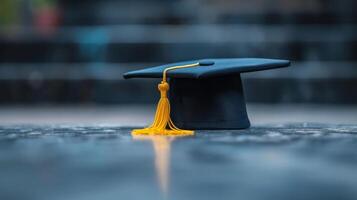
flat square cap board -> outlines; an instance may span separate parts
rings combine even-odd
[[[128,72],[124,74],[124,78],[158,78],[162,77],[163,71],[165,69],[172,66],[185,65],[195,63],[200,63],[200,66],[190,68],[178,69],[171,71],[167,73],[168,77],[175,78],[186,78],[197,79],[209,77],[215,77],[220,76],[237,74],[247,72],[266,70],[271,69],[289,66],[291,61],[285,60],[272,59],[256,58],[232,58],[230,59],[204,59],[188,61],[181,62],[162,65],[160,66],[147,68],[145,69]]]
[[[165,72],[170,86],[168,98],[171,104],[170,115],[173,122],[178,128],[198,130],[203,129],[209,130],[214,129],[242,129],[250,127],[250,123],[247,115],[242,83],[240,73],[258,71],[290,66],[290,61],[286,60],[258,58],[225,58],[223,59],[203,59],[174,63],[128,72],[123,75],[125,79],[134,78],[162,78],[165,70],[174,66],[188,66],[181,68],[176,68]]]

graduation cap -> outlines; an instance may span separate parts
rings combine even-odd
[[[264,70],[290,66],[290,61],[286,60],[255,58],[232,58],[230,59],[204,59],[168,64],[150,68],[128,72],[123,75],[125,79],[132,78],[162,78],[161,82],[158,86],[161,96],[157,108],[154,120],[151,126],[143,129],[136,129],[131,133],[149,135],[153,134],[166,135],[189,135],[193,134],[193,130],[208,129],[206,130],[219,129],[241,129],[248,128],[250,124],[247,114],[240,73]]]

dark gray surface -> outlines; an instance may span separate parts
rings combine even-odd
[[[256,126],[247,130],[233,131],[198,131],[194,137],[178,138],[171,142],[170,181],[167,198],[172,199],[315,199],[357,199],[357,125],[293,124],[277,125]],[[151,141],[133,139],[127,128],[103,126],[1,126],[0,131],[0,199],[47,199],[86,199],[159,199],[165,196],[160,189],[154,164],[155,156]]]

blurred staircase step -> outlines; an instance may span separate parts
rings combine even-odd
[[[71,28],[61,28],[55,35],[44,36],[31,29],[0,30],[0,62],[33,63],[63,62],[67,63],[86,62],[169,62],[175,60],[185,60],[194,58],[215,57],[262,57],[287,58],[299,61],[317,60],[322,61],[357,61],[357,26],[351,25],[321,25],[317,26],[299,25],[286,25],[282,26],[274,25],[182,25],[178,26],[166,25],[132,25],[102,26]]]
[[[356,1],[352,0],[335,1],[331,0],[327,0],[323,1],[319,0],[291,0],[284,2],[277,0],[272,0],[268,2],[257,0],[236,0],[214,1],[199,0],[191,1],[174,0],[170,1],[148,0],[116,1],[118,0],[86,0],[85,4],[80,0],[63,0],[61,4],[65,18],[63,20],[64,25],[87,25],[110,24],[126,23],[155,24],[159,23],[162,24],[169,23],[174,24],[211,23],[230,23],[271,24],[324,24],[347,23],[357,23],[356,13],[353,8],[357,7]]]
[[[53,103],[151,103],[157,100],[156,84],[159,80],[152,79],[146,80],[141,79],[123,80],[122,74],[127,71],[156,65],[160,63],[115,63],[107,64],[103,63],[71,64],[64,63],[50,64],[9,64],[0,64],[0,102],[5,104],[10,103],[41,103],[45,102]],[[357,83],[357,63],[353,62],[293,62],[291,67],[282,69],[242,74],[247,102],[270,103],[326,103],[357,104],[357,94],[354,87]]]

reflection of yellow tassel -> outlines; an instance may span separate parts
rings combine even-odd
[[[169,89],[169,85],[166,80],[167,71],[176,69],[192,67],[200,65],[199,63],[191,64],[166,68],[163,72],[163,78],[161,82],[158,86],[161,96],[157,108],[155,116],[154,121],[149,127],[142,129],[135,129],[131,132],[136,135],[182,135],[180,136],[187,135],[193,135],[195,131],[187,130],[183,130],[176,127],[172,121],[170,115],[170,103],[167,97],[167,92]]]

